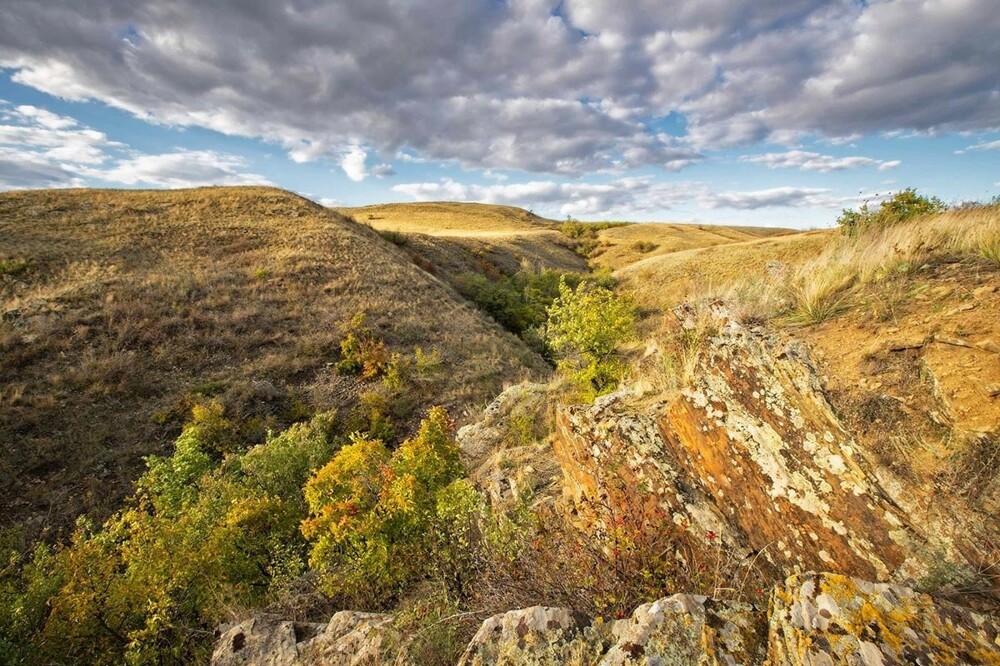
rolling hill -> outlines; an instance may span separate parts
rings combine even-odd
[[[281,428],[298,415],[330,408],[347,409],[365,389],[365,380],[333,372],[346,326],[360,312],[392,351],[439,350],[447,381],[437,381],[415,398],[414,413],[433,402],[446,405],[457,418],[494,395],[507,382],[549,373],[542,359],[368,227],[293,194],[276,189],[248,187],[161,191],[50,190],[0,193],[0,359],[0,477],[11,480],[0,489],[0,511],[4,523],[36,520],[37,527],[63,524],[85,510],[104,515],[125,494],[142,465],[143,456],[164,450],[175,439],[193,401],[211,397],[268,427]]]

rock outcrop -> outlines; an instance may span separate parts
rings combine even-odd
[[[385,663],[392,648],[400,643],[392,625],[392,619],[390,615],[343,611],[334,615],[328,624],[302,623],[274,620],[260,614],[225,630],[217,641],[211,662],[213,666],[356,666]]]
[[[600,666],[626,666],[644,664],[697,664],[705,666],[725,666],[757,664],[762,663],[765,651],[766,628],[763,614],[748,605],[720,603],[697,595],[678,594],[641,606],[634,611],[630,619],[615,624],[613,632],[616,641],[599,662]]]
[[[480,420],[461,428],[456,435],[464,463],[477,487],[488,495],[493,506],[503,507],[529,496],[540,502],[558,495],[559,466],[555,461],[546,438],[545,416],[550,404],[549,385],[535,383],[520,383],[508,388],[486,407]]]
[[[862,453],[834,414],[803,345],[783,343],[760,329],[749,329],[727,320],[701,353],[689,384],[677,397],[650,406],[632,407],[627,392],[607,396],[588,407],[565,408],[559,415],[555,451],[565,476],[566,495],[585,511],[587,501],[639,504],[668,513],[694,544],[717,538],[739,559],[752,557],[771,566],[774,579],[796,571],[825,569],[876,580],[918,578],[926,564],[920,551],[921,536],[866,470]]]
[[[937,604],[928,596],[901,586],[871,583],[840,575],[826,574],[807,574],[792,577],[773,591],[770,605],[768,662],[770,666],[797,666],[801,664],[859,664],[874,666],[897,664],[1000,664],[1000,625],[994,620],[950,604]]]
[[[516,610],[488,618],[483,623],[459,661],[459,666],[517,666],[527,664],[593,664],[603,651],[608,637],[608,628],[568,609],[537,606],[531,608]]]
[[[564,608],[534,607],[506,612],[485,620],[458,662],[458,666],[653,666],[890,666],[895,664],[985,666],[1000,666],[1000,624],[995,620],[901,586],[873,583],[838,574],[812,573],[794,575],[772,590],[768,610],[681,593],[638,607],[628,619],[611,622],[588,618]],[[393,664],[400,666],[417,666],[405,654],[406,637],[397,634],[388,615],[340,612],[327,625],[269,621],[259,616],[230,628],[218,640],[211,666],[293,666]]]

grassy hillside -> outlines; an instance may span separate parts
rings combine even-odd
[[[670,252],[656,253],[628,264],[616,271],[616,276],[623,281],[643,305],[651,308],[668,309],[689,298],[698,299],[710,293],[719,294],[739,283],[740,289],[750,286],[744,277],[753,276],[750,282],[759,283],[767,281],[771,273],[783,271],[786,265],[799,263],[820,253],[836,236],[837,232],[826,230],[784,235],[725,243],[718,243]]]
[[[486,204],[450,202],[408,203],[384,204],[352,208],[340,208],[336,210],[376,229],[396,231],[407,233],[424,233],[436,235],[457,235],[461,236],[499,234],[552,229],[556,223],[520,208]]]
[[[596,247],[591,255],[595,264],[616,270],[637,262],[686,250],[750,241],[762,238],[780,236],[795,233],[790,230],[778,228],[750,227],[735,227],[687,224],[645,223],[614,227],[603,230],[598,234]]]
[[[368,228],[290,193],[268,188],[207,188],[170,192],[80,190],[13,192],[0,195],[0,477],[11,480],[0,488],[0,512],[5,523],[40,515],[51,525],[87,509],[110,509],[127,489],[146,454],[163,450],[176,436],[194,401],[216,398],[243,420],[277,429],[316,410],[351,406],[368,381],[334,373],[346,324],[358,313],[367,313],[370,326],[391,351],[440,350],[443,376],[414,397],[414,414],[431,402],[447,405],[455,416],[493,396],[505,382],[548,372],[544,362],[517,339],[480,314],[434,276],[414,265],[406,253]]]

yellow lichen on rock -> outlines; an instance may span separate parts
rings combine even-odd
[[[801,664],[888,666],[896,664],[1000,665],[1000,628],[994,620],[957,606],[935,601],[929,596],[901,586],[872,583],[841,575],[812,573],[793,576],[773,591],[770,604],[768,666],[797,666]]]

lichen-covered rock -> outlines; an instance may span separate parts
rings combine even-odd
[[[994,621],[966,609],[945,603],[936,603],[928,596],[897,585],[871,583],[842,575],[813,573],[793,576],[773,591],[770,605],[768,658],[770,666],[837,665],[889,666],[899,664],[1000,665],[1000,626]]]
[[[485,620],[459,661],[459,666],[552,666],[593,664],[605,649],[609,628],[604,623],[591,624],[590,619],[563,608],[535,606],[494,616]]]
[[[614,631],[616,641],[600,662],[600,666],[652,665],[664,666],[749,666],[762,664],[765,658],[767,629],[765,613],[758,611],[747,605],[718,603],[696,595],[679,594],[638,607],[627,622],[616,624]]]
[[[324,624],[302,623],[276,620],[263,615],[256,615],[250,619],[229,628],[217,639],[211,662],[212,666],[293,666],[300,663],[298,648],[299,644],[315,636],[325,628]]]
[[[392,663],[390,655],[399,644],[398,636],[392,625],[391,615],[348,611],[340,611],[333,616],[324,631],[302,645],[299,650],[302,666],[366,666],[370,664]]]
[[[558,491],[553,479],[558,477],[559,469],[545,435],[544,419],[548,406],[548,385],[532,383],[522,383],[510,387],[498,396],[484,411],[480,421],[461,427],[456,436],[469,475],[478,488],[487,494],[494,506],[503,506],[515,503],[528,496],[541,501]]]
[[[217,641],[211,662],[213,666],[352,666],[391,663],[390,654],[398,643],[390,615],[343,611],[334,615],[328,624],[302,623],[274,620],[260,614],[226,630]]]
[[[610,396],[586,408],[566,408],[559,415],[555,451],[564,473],[566,495],[583,505],[582,500],[638,503],[669,513],[696,546],[706,547],[705,536],[723,544],[736,560],[752,557],[779,578],[796,570],[832,570],[881,581],[895,575],[917,577],[926,570],[924,557],[916,547],[916,530],[866,471],[856,445],[834,414],[803,346],[786,344],[760,330],[744,328],[734,321],[721,320],[719,334],[708,341],[699,358],[690,383],[675,400],[632,407],[626,395]]]
[[[520,383],[507,388],[484,409],[481,418],[476,422],[463,426],[456,434],[456,438],[467,466],[475,468],[494,452],[509,445],[510,420],[519,413],[534,411],[540,408],[548,391],[547,385],[535,383]]]

